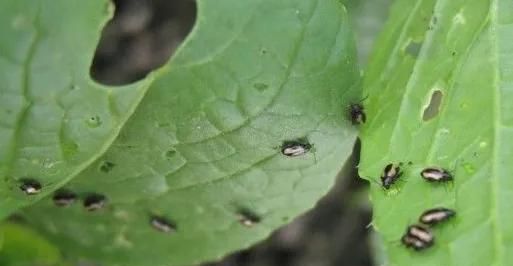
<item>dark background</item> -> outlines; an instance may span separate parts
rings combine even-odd
[[[320,200],[315,208],[298,218],[290,224],[278,230],[267,239],[251,248],[229,255],[221,261],[203,264],[204,266],[373,266],[371,242],[373,233],[370,227],[371,211],[367,198],[367,185],[357,177],[356,167],[360,149],[356,147],[351,160],[347,162],[330,193]],[[98,47],[91,71],[93,78],[101,83],[113,85],[127,84],[140,79],[166,62],[190,31],[194,23],[196,14],[196,5],[194,0],[115,0],[116,11],[114,17],[103,30],[102,38]],[[346,0],[356,34],[360,62],[363,67],[366,63],[374,40],[384,21],[390,0]]]

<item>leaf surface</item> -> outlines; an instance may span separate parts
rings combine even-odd
[[[0,231],[3,235],[2,244],[0,248],[0,265],[7,266],[65,266],[58,248],[50,243],[36,232],[26,227],[12,223],[5,223],[0,226]]]
[[[275,229],[311,207],[331,186],[337,173],[350,154],[356,137],[356,129],[346,117],[348,104],[360,100],[359,77],[356,61],[356,54],[344,7],[336,0],[270,0],[250,1],[228,0],[199,0],[198,20],[190,37],[157,77],[147,95],[106,154],[67,186],[83,199],[90,191],[107,196],[107,208],[89,214],[80,204],[58,209],[49,198],[25,211],[25,218],[61,246],[66,256],[96,260],[109,265],[163,265],[188,265],[209,259],[216,259],[228,252],[247,247],[269,235]],[[313,147],[301,156],[289,157],[281,153],[282,143],[299,139]],[[150,216],[163,217],[175,226],[176,232],[161,233],[150,225]],[[247,218],[254,216],[254,221],[240,221],[245,213]]]
[[[378,43],[364,81],[364,95],[370,95],[365,104],[369,121],[362,130],[362,152],[360,175],[377,183],[386,164],[403,162],[403,175],[388,191],[373,182],[371,195],[375,210],[373,225],[383,235],[391,265],[506,265],[513,260],[513,241],[513,217],[508,207],[513,197],[513,180],[508,176],[513,170],[511,161],[513,149],[513,69],[511,64],[513,55],[513,2],[500,0],[474,1],[421,0],[417,1],[397,1],[385,30]],[[447,207],[457,211],[456,218],[433,228],[435,243],[432,248],[419,252],[406,249],[400,240],[408,225],[417,222],[421,212],[434,207]],[[451,172],[455,181],[444,184],[428,183],[419,176],[423,169],[431,166],[441,167]]]
[[[129,86],[113,88],[100,85],[90,79],[89,69],[102,26],[111,14],[107,0],[80,1],[76,0],[22,0],[18,1],[0,0],[0,33],[2,37],[0,44],[0,177],[3,181],[0,187],[0,220],[21,206],[30,204],[47,195],[62,185],[102,154],[117,135],[121,127],[133,111],[145,92],[149,79]],[[42,191],[37,195],[27,195],[19,188],[25,179],[34,179],[42,185]]]

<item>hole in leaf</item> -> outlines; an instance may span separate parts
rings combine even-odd
[[[92,116],[88,118],[87,118],[86,122],[89,127],[91,128],[95,128],[101,125],[102,123],[101,118],[99,116],[95,115],[96,116]]]
[[[171,149],[165,152],[165,156],[168,158],[171,158],[175,156],[177,152],[175,151],[177,150]]]
[[[428,106],[424,109],[423,118],[424,122],[434,118],[439,112],[439,110],[443,96],[442,92],[439,90],[437,90],[432,93],[430,102]]]
[[[252,86],[254,86],[254,88],[261,92],[266,90],[266,89],[270,86],[264,83],[256,83]]]
[[[410,41],[406,47],[405,50],[406,53],[414,57],[417,57],[419,54],[422,47],[422,42]]]
[[[104,161],[100,166],[99,170],[105,173],[107,173],[111,171],[115,165],[114,163],[108,161]]]
[[[115,12],[113,17],[104,28],[90,71],[92,78],[100,83],[110,85],[119,85],[128,84],[144,78],[150,72],[166,63],[192,29],[196,19],[196,1],[186,0],[163,1],[143,0],[114,0]]]

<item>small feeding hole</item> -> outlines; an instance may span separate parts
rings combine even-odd
[[[441,91],[437,90],[432,93],[429,105],[424,109],[423,118],[424,121],[427,121],[433,119],[439,112],[440,107],[443,95]]]
[[[104,161],[100,166],[100,168],[99,168],[101,172],[107,173],[111,171],[115,165],[114,163],[108,161]]]
[[[94,128],[99,127],[102,123],[101,118],[99,116],[95,115],[96,116],[92,116],[88,118],[87,117],[86,123],[90,128]]]
[[[173,158],[176,155],[177,151],[173,149],[171,149],[165,152],[165,156],[169,159]]]
[[[92,194],[87,195],[83,203],[84,208],[89,211],[95,211],[103,208],[106,204],[107,200],[105,196],[100,194],[94,193],[90,193]]]
[[[69,190],[65,189],[58,189],[60,190],[56,191],[53,197],[53,200],[56,206],[61,207],[65,207],[69,206],[74,203],[77,197],[77,195],[73,192]]]
[[[42,186],[40,182],[34,179],[28,178],[26,178],[21,180],[21,185],[18,187],[27,195],[34,195],[40,193]]]
[[[152,227],[158,231],[166,233],[169,233],[176,232],[176,226],[173,222],[166,218],[164,217],[154,215],[150,217],[150,223]]]
[[[420,42],[410,41],[406,47],[405,50],[406,53],[416,58],[419,54],[422,47],[422,42]]]
[[[240,209],[237,213],[239,223],[247,227],[251,227],[255,225],[256,224],[260,223],[261,219],[258,215],[248,209]]]
[[[264,83],[256,83],[252,86],[254,86],[254,88],[261,92],[267,90],[269,87],[270,86]]]

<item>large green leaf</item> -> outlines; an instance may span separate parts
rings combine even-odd
[[[513,259],[513,217],[508,207],[513,198],[512,160],[513,146],[513,2],[506,0],[467,1],[461,0],[400,0],[395,3],[392,13],[365,77],[364,93],[370,96],[365,103],[368,119],[362,133],[362,155],[360,169],[360,175],[377,182],[386,164],[404,162],[402,178],[388,191],[372,182],[372,197],[375,212],[373,225],[382,235],[385,241],[391,265],[509,265]],[[401,245],[400,239],[408,224],[416,223],[423,210],[439,206],[451,208],[457,212],[456,218],[432,229],[436,244],[428,250],[416,252]],[[444,185],[429,183],[421,178],[420,173],[427,166],[439,166],[451,171],[455,181]],[[430,104],[432,94],[436,100]]]
[[[25,211],[25,218],[62,246],[65,255],[101,261],[109,265],[182,265],[219,257],[231,251],[249,246],[312,206],[331,186],[337,173],[351,152],[357,132],[346,117],[348,103],[360,101],[359,78],[355,51],[344,8],[337,0],[199,0],[198,21],[189,39],[157,78],[137,110],[106,154],[66,187],[81,195],[91,192],[104,194],[109,202],[107,208],[90,214],[79,203],[67,208],[57,208],[49,198]],[[283,142],[301,139],[314,146],[304,156],[288,157],[280,153]],[[160,233],[149,225],[150,214],[162,216],[176,223],[177,233]],[[242,209],[259,216],[261,222],[249,227],[242,225],[238,217]]]
[[[90,79],[89,69],[102,26],[111,13],[105,0],[90,0],[86,1],[72,0],[0,0],[0,177],[2,181],[0,188],[0,219],[19,207],[33,202],[56,189],[82,170],[104,152],[117,135],[120,129],[142,97],[147,87],[147,81],[124,87],[112,88],[99,85]],[[24,179],[36,179],[43,187],[39,195],[27,195],[18,188]]]

